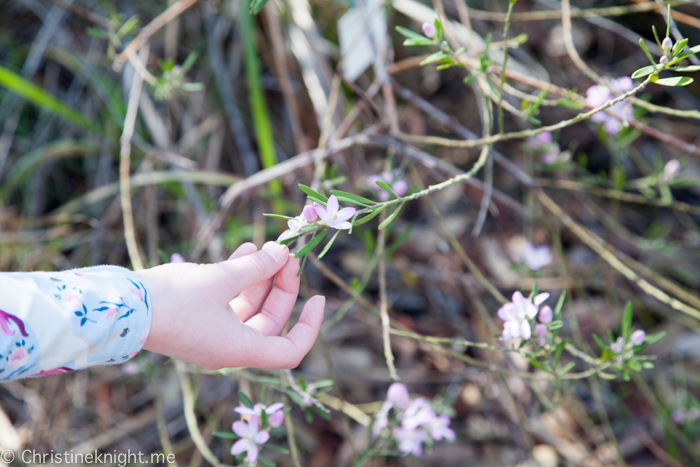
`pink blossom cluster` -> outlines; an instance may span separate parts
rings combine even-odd
[[[543,132],[537,134],[533,137],[526,140],[526,145],[536,152],[541,153],[541,161],[545,164],[553,164],[568,161],[571,157],[571,153],[568,151],[562,151],[560,146],[557,142],[553,141],[553,137],[551,132]]]
[[[353,225],[348,221],[355,213],[357,209],[350,207],[340,208],[336,195],[331,195],[328,200],[325,206],[315,202],[311,205],[304,206],[302,213],[298,216],[288,220],[288,229],[281,234],[277,240],[278,242],[298,235],[305,226],[316,221],[319,218],[327,227],[339,230],[349,230]]]
[[[269,406],[259,403],[250,408],[246,407],[237,407],[234,411],[242,415],[249,417],[247,422],[243,420],[236,421],[232,425],[232,431],[241,438],[234,443],[231,449],[231,454],[235,456],[247,451],[247,460],[249,464],[253,465],[257,462],[260,446],[266,443],[270,437],[269,431],[260,426],[260,422],[263,412],[265,413],[268,425],[273,428],[279,427],[284,420],[283,403],[276,403]]]
[[[381,201],[387,201],[392,195],[377,184],[377,181],[382,181],[389,185],[396,195],[401,197],[407,193],[409,186],[404,180],[399,179],[400,171],[396,169],[395,170],[384,172],[378,175],[372,175],[368,177],[368,183],[371,188],[377,190],[378,196]]]
[[[455,440],[455,432],[449,427],[452,420],[446,415],[436,413],[431,403],[424,398],[420,397],[410,400],[408,389],[401,383],[395,382],[390,385],[387,393],[387,397],[376,417],[373,430],[374,436],[378,436],[383,430],[390,428],[391,437],[397,442],[399,451],[405,456],[409,454],[419,457],[423,455],[423,443],[432,442],[444,440]],[[390,423],[389,414],[393,412],[395,416],[391,420],[395,423]]]
[[[634,86],[630,77],[623,77],[616,79],[610,79],[605,81],[601,84],[589,87],[586,93],[586,106],[593,108],[598,107],[620,95],[632,90]],[[621,120],[626,125],[633,115],[633,111],[630,103],[625,99],[615,104],[604,111],[595,114],[590,118],[593,122],[602,124],[605,131],[610,135],[614,135],[621,129],[622,125]]]
[[[500,340],[505,342],[514,340],[520,338],[529,340],[532,336],[531,321],[535,318],[539,311],[539,306],[550,297],[548,293],[542,293],[535,296],[532,300],[525,298],[521,292],[517,291],[512,294],[512,301],[503,305],[498,311],[498,317],[504,321],[504,329]],[[536,327],[535,331],[538,337],[543,337],[546,333],[546,318],[551,322],[551,308],[547,311],[548,307],[544,307],[542,311],[544,315],[541,320],[543,327]]]

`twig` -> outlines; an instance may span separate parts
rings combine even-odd
[[[600,83],[600,77],[582,60],[577,51],[574,44],[572,30],[570,0],[561,0],[561,5],[562,23],[565,48],[570,58],[579,69],[583,73],[596,83]]]
[[[131,139],[134,132],[136,118],[137,116],[143,80],[140,74],[134,71],[133,74],[127,109],[122,134],[120,140],[121,147],[120,154],[120,164],[119,168],[120,190],[121,194],[120,199],[123,216],[124,232],[128,253],[132,263],[133,270],[140,270],[144,268],[137,244],[133,217],[130,182],[130,169]],[[145,59],[148,55],[148,48],[146,46],[143,53]]]
[[[377,242],[377,246],[379,257],[379,282],[380,314],[382,329],[382,334],[384,353],[386,363],[391,379],[395,381],[400,381],[394,362],[394,356],[391,348],[390,331],[390,321],[388,311],[388,306],[386,292],[386,268],[385,239],[386,229],[378,230]],[[386,216],[386,211],[383,211],[380,216],[383,222]],[[395,209],[402,209],[400,206]]]
[[[187,427],[193,442],[202,455],[209,463],[215,467],[229,467],[220,462],[207,445],[198,426],[197,417],[195,413],[194,394],[183,362],[175,360],[175,366],[179,379],[183,397],[183,409]]]
[[[567,214],[550,198],[542,191],[538,189],[535,193],[536,199],[546,208],[585,243],[610,265],[629,280],[633,282],[645,292],[663,303],[667,304],[674,309],[700,320],[700,310],[694,308],[667,294],[641,277],[615,255],[610,249],[609,245],[596,235],[584,227],[577,223]]]
[[[120,72],[125,62],[140,49],[143,44],[154,34],[167,24],[196,3],[199,0],[179,0],[154,19],[139,32],[139,33],[115,59],[113,65],[113,70]]]

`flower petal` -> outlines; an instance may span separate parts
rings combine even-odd
[[[349,230],[352,226],[353,225],[349,222],[340,222],[342,223],[332,225],[332,227],[338,230]]]
[[[381,189],[376,182],[383,179],[381,176],[377,175],[372,175],[368,177],[368,185],[372,188],[377,189]]]
[[[268,415],[274,414],[276,412],[280,410],[284,407],[285,403],[279,402],[274,404],[273,404],[266,408],[265,411]]]
[[[283,422],[285,417],[285,413],[282,411],[277,411],[268,417],[268,422],[271,427],[275,428],[280,426]]]
[[[240,420],[232,423],[232,430],[235,434],[239,436],[244,437],[248,434],[248,424],[245,422]]]
[[[319,218],[326,224],[328,224],[329,218],[330,217],[327,212],[326,208],[321,205],[317,203],[314,203],[314,209],[316,212]]]
[[[521,322],[520,329],[520,335],[525,339],[530,339],[531,337],[531,329],[530,325],[528,321],[525,320]]]
[[[512,320],[514,317],[515,306],[511,303],[507,303],[500,307],[497,313],[499,318],[504,321]]]
[[[253,465],[256,464],[259,450],[257,446],[258,445],[252,444],[251,445],[248,449],[247,459],[249,463]]]
[[[349,207],[345,207],[345,208],[340,209],[336,215],[336,221],[344,221],[349,219],[355,214],[356,210],[356,208]]]
[[[265,443],[270,439],[270,435],[268,431],[264,430],[257,433],[254,438],[254,442],[259,445],[261,445]]]
[[[233,456],[237,455],[249,449],[250,444],[248,440],[246,439],[240,439],[234,443],[230,451]]]
[[[400,197],[405,195],[407,193],[408,189],[408,185],[405,181],[401,180],[400,180],[395,183],[392,186],[393,191]]]
[[[540,305],[549,298],[550,294],[548,293],[542,293],[535,296],[533,301],[536,307]]]
[[[333,217],[337,213],[339,208],[339,204],[336,196],[335,195],[331,195],[328,200],[327,203],[326,207],[329,217]]]

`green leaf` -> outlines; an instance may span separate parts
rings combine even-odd
[[[268,213],[263,213],[262,215],[265,217],[282,219],[285,220],[290,220],[294,219],[293,217],[276,214]]]
[[[258,456],[258,461],[265,467],[276,467],[276,464],[271,460],[261,455]]]
[[[378,230],[381,230],[388,226],[398,215],[401,209],[405,203],[402,203],[396,210],[379,225]]]
[[[545,367],[542,363],[532,358],[530,358],[529,361],[531,365],[541,370],[551,374],[551,371]]]
[[[563,339],[557,346],[555,351],[554,354],[554,361],[555,367],[559,366],[560,359],[562,354],[565,347],[568,342],[568,339]]]
[[[613,380],[617,379],[617,375],[614,375],[603,372],[601,372],[597,375],[604,379],[609,380]]]
[[[127,35],[131,32],[137,27],[139,23],[139,19],[138,15],[133,15],[116,31],[116,35],[120,38],[122,38]]]
[[[380,187],[397,198],[400,198],[387,183],[382,180],[377,180],[375,183]]]
[[[272,444],[265,444],[264,447],[283,454],[290,454],[290,451],[284,447]]]
[[[627,367],[634,371],[639,372],[642,370],[642,366],[640,362],[636,360],[629,360],[625,363],[627,363]]]
[[[672,66],[667,69],[679,72],[691,72],[700,71],[700,66],[694,65],[691,65],[687,66]]]
[[[306,255],[316,247],[323,239],[329,230],[329,228],[325,228],[324,230],[317,234],[303,247],[295,254],[295,257],[298,258]]]
[[[655,72],[655,67],[651,66],[645,66],[635,71],[631,76],[632,79],[636,79],[645,77],[654,72]]]
[[[76,110],[69,106],[59,101],[46,91],[8,69],[0,65],[0,85],[6,88],[11,92],[42,108],[63,118],[95,134],[101,134],[100,128]]]
[[[316,200],[321,200],[323,205],[327,204],[328,198],[309,187],[303,184],[299,183],[298,185],[301,190],[310,197],[318,199]]]
[[[683,48],[687,45],[689,39],[685,38],[677,42],[672,50],[672,56],[676,57],[675,56],[682,52]]]
[[[252,0],[250,6],[250,12],[254,14],[258,14],[264,7],[267,4],[268,0]]]
[[[315,405],[311,405],[311,409],[324,419],[324,420],[329,421],[331,420],[331,414],[322,410]]]
[[[571,362],[567,364],[558,372],[558,377],[562,377],[569,372],[575,367],[575,362]]]
[[[595,334],[592,335],[592,336],[597,345],[604,351],[608,349],[608,346],[604,344],[600,338]]]
[[[253,404],[246,394],[239,390],[238,394],[240,401],[245,407],[249,408],[253,408]]]
[[[690,84],[694,81],[693,78],[682,76],[683,77],[678,76],[678,77],[663,78],[655,81],[655,83],[660,85],[672,87],[676,87],[685,86]]]
[[[427,38],[426,37],[407,28],[399,26],[396,26],[396,31],[398,32],[408,39],[417,40],[424,40]]]
[[[557,330],[563,327],[563,322],[560,320],[556,320],[558,321],[554,321],[547,325],[548,330],[553,331]]]
[[[627,342],[631,334],[632,327],[633,311],[631,302],[626,302],[625,308],[621,324],[621,335]]]
[[[228,439],[237,439],[240,437],[234,433],[225,431],[215,431],[212,435],[219,438]]]
[[[646,369],[652,369],[656,366],[653,363],[649,362],[643,362],[642,365],[643,368]]]
[[[353,226],[357,226],[362,225],[368,222],[378,215],[381,212],[385,209],[386,205],[384,205],[379,208],[375,210],[370,214],[354,222]]]
[[[322,259],[329,250],[338,235],[339,235],[340,231],[338,229],[331,239],[326,245],[317,258]]]
[[[655,61],[648,49],[643,39],[641,37],[639,40],[640,45],[644,51],[651,63],[654,68],[655,72],[657,70]]]
[[[427,58],[420,62],[421,67],[422,66],[427,65],[432,63],[440,61],[444,58],[446,57],[445,53],[441,51],[438,51],[428,56]]]
[[[576,110],[579,110],[585,108],[585,104],[566,98],[560,98],[556,100],[556,105],[559,106]]]
[[[646,336],[644,343],[644,344],[649,345],[655,343],[664,337],[666,333],[667,332],[663,331],[661,332]]]
[[[331,190],[330,192],[337,197],[339,201],[348,202],[355,204],[362,205],[372,205],[376,204],[376,202],[364,197],[338,190]]]

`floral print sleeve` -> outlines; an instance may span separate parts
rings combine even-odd
[[[122,363],[135,355],[145,343],[151,323],[150,296],[136,274],[126,269],[115,266],[98,266],[60,272],[0,273],[0,380],[9,380],[62,373],[85,368],[93,365]]]

